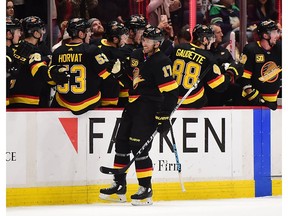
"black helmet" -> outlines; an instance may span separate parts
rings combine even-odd
[[[193,37],[193,42],[198,41],[203,42],[203,38],[206,37],[207,39],[212,37],[214,36],[213,31],[210,26],[203,25],[199,24],[195,24],[197,25],[195,26],[192,33]]]
[[[6,31],[11,30],[17,29],[21,29],[21,25],[20,21],[16,18],[12,19],[11,17],[6,17]]]
[[[106,27],[105,29],[105,33],[104,37],[109,41],[113,40],[113,37],[117,37],[118,38],[122,35],[127,33],[128,29],[121,23],[117,21],[112,21],[108,22]]]
[[[35,16],[29,16],[25,18],[24,18],[22,22],[22,27],[25,37],[26,37],[33,34],[33,32],[42,28],[44,28],[45,24],[44,23],[39,17]]]
[[[258,24],[257,28],[257,32],[260,37],[263,37],[261,36],[265,33],[268,33],[266,34],[270,33],[270,31],[274,30],[278,30],[278,27],[276,23],[272,20],[265,20],[267,21],[262,21],[262,22]]]
[[[133,15],[131,15],[125,23],[125,26],[129,29],[144,29],[147,24],[147,20],[146,19],[143,15],[137,14]]]
[[[162,42],[163,42],[164,38],[164,35],[161,29],[157,27],[151,26],[153,25],[148,24],[145,28],[143,33],[143,37],[146,38],[159,41]]]
[[[73,19],[69,20],[67,27],[67,31],[70,37],[74,38],[74,37],[78,36],[78,32],[80,31],[85,32],[87,28],[90,28],[90,26],[88,22],[83,18],[71,18]]]

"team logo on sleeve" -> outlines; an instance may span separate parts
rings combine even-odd
[[[133,67],[137,67],[139,63],[139,61],[137,59],[131,58],[130,66]]]

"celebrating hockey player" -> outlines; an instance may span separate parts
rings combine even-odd
[[[279,37],[279,33],[277,25],[274,21],[268,20],[260,23],[257,27],[257,32],[260,39],[259,41],[249,43],[244,47],[243,52],[243,56],[247,59],[244,72],[243,77],[240,81],[243,88],[242,96],[246,99],[247,105],[258,106],[266,106],[273,110],[277,110],[277,98],[280,90],[281,82],[281,71],[282,61],[281,57],[282,49],[281,43],[278,41]]]
[[[129,102],[126,106],[123,112],[121,122],[116,139],[114,163],[114,167],[121,169],[129,164],[131,151],[134,157],[154,131],[158,128],[159,133],[163,133],[169,130],[170,126],[170,115],[177,102],[178,92],[178,86],[172,76],[172,61],[162,53],[159,48],[163,39],[163,33],[159,28],[147,25],[143,33],[142,42],[143,48],[136,49],[131,55],[131,63],[134,67],[133,74],[133,80],[129,83]],[[131,196],[133,205],[152,205],[152,186],[151,182],[153,166],[149,153],[152,144],[152,140],[135,160],[136,173],[139,185],[139,190]],[[122,202],[126,201],[126,173],[114,175],[114,182],[110,188],[104,188],[100,190],[100,198],[107,200],[111,200],[113,195],[117,195],[117,200]],[[120,81],[125,74],[119,77]]]
[[[63,66],[54,65],[50,67],[47,66],[46,58],[42,54],[37,45],[45,32],[44,23],[39,17],[35,16],[30,16],[23,19],[22,24],[22,28],[24,35],[24,39],[15,50],[13,54],[14,61],[12,67],[14,68],[13,71],[18,71],[15,84],[11,87],[10,92],[9,107],[14,108],[39,108],[40,97],[43,87],[48,83],[52,85],[56,84],[60,84],[67,83],[69,79],[69,74],[63,70]]]
[[[206,82],[209,88],[213,89],[214,91],[221,92],[225,91],[229,85],[242,75],[243,71],[243,66],[240,64],[231,64],[223,74],[218,66],[212,54],[208,50],[214,41],[214,37],[212,29],[205,25],[197,24],[193,30],[193,39],[192,43],[182,43],[175,47],[172,53],[171,58],[173,62],[173,76],[176,80],[179,86],[179,100],[181,100],[185,94],[196,82],[201,76],[202,78],[195,89],[191,93],[184,101],[181,106],[183,107],[196,108],[201,108],[207,104],[207,98],[205,92],[204,83]]]

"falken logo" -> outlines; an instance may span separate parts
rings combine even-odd
[[[59,118],[59,120],[63,127],[71,142],[77,154],[78,152],[78,118]]]

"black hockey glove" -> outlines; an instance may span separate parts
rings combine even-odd
[[[160,134],[164,133],[166,134],[169,130],[171,126],[170,121],[170,114],[167,112],[157,112],[155,118],[157,121],[158,125],[157,130]]]
[[[109,72],[114,76],[112,77],[118,78],[122,75],[121,70],[121,63],[119,59],[115,60],[108,60],[110,61],[105,64],[107,64],[106,68],[108,72]]]
[[[70,74],[67,71],[66,67],[58,65],[52,65],[48,70],[48,75],[50,79],[54,81],[58,86],[58,84],[60,85],[64,84],[68,82],[70,78]]]
[[[229,64],[228,68],[226,69],[226,73],[230,75],[231,79],[231,83],[234,83],[237,79],[243,75],[244,69],[244,65],[242,63],[236,62],[233,61],[233,62]]]
[[[265,105],[265,101],[259,93],[259,91],[255,89],[251,89],[253,90],[249,93],[247,94],[244,90],[242,93],[242,97],[243,95],[245,99],[248,100],[248,104],[252,106],[261,106]]]

